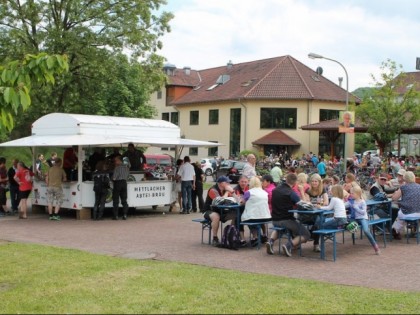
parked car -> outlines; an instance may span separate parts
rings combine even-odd
[[[368,150],[363,152],[363,156],[366,156],[370,151],[371,156],[377,156],[379,154],[379,150]]]
[[[228,177],[231,181],[233,183],[238,183],[238,181],[242,174],[244,166],[245,166],[246,162],[233,160],[225,160],[221,162],[220,166],[214,174],[214,176],[215,181],[218,177],[223,175]]]
[[[146,160],[146,164],[144,165],[144,169],[147,170],[156,170],[160,168],[162,170],[166,173],[169,173],[172,169],[173,159],[170,155],[162,154],[145,154]]]
[[[214,170],[212,164],[213,166],[213,159],[206,158],[202,158],[200,162],[201,163],[201,167],[206,176],[210,176],[212,175]]]

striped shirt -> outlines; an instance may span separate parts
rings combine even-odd
[[[113,179],[114,181],[119,180],[127,180],[129,175],[129,168],[125,165],[117,165],[119,166],[115,167],[113,175]]]

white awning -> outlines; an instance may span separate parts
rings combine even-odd
[[[66,147],[74,145],[87,146],[101,146],[105,147],[118,146],[125,144],[132,143],[137,146],[151,146],[162,147],[175,146],[198,147],[213,147],[222,145],[223,144],[204,141],[180,138],[180,128],[169,122],[161,120],[119,117],[86,115],[74,114],[53,113],[44,116],[35,121],[32,127],[32,135],[0,144],[0,147],[36,147],[43,146]]]

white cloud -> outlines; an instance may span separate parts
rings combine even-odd
[[[285,55],[290,55],[314,69],[318,66],[322,66],[325,76],[336,83],[338,77],[344,77],[344,72],[341,67],[327,60],[312,60],[307,57],[308,52],[314,52],[339,61],[346,67],[349,75],[350,91],[362,86],[368,86],[371,82],[370,73],[377,74],[381,63],[388,58],[402,64],[405,71],[414,71],[416,57],[420,55],[420,43],[416,39],[416,30],[420,29],[420,22],[412,12],[416,1],[407,1],[396,5],[390,1],[371,1],[367,3],[359,0],[347,1],[343,3],[329,0],[312,1],[308,0],[295,1],[291,0],[214,0],[210,1],[194,0],[170,0],[167,10],[175,13],[175,19],[171,22],[172,32],[163,37],[164,47],[161,54],[178,67],[190,66],[194,69],[204,69],[224,65],[230,60],[237,63]]]

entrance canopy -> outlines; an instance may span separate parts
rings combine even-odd
[[[163,120],[105,116],[75,114],[57,113],[53,113],[44,116],[35,121],[32,126],[32,135],[27,137],[22,138],[0,144],[0,147],[32,147],[43,146],[66,147],[74,145],[87,146],[96,146],[108,147],[131,143],[137,146],[152,146],[161,147],[174,146],[197,147],[215,147],[223,144],[217,143],[181,138],[180,128],[174,124]]]
[[[257,145],[275,145],[294,146],[300,146],[301,144],[297,141],[282,131],[280,130],[274,130],[274,131],[252,142],[252,144]]]

